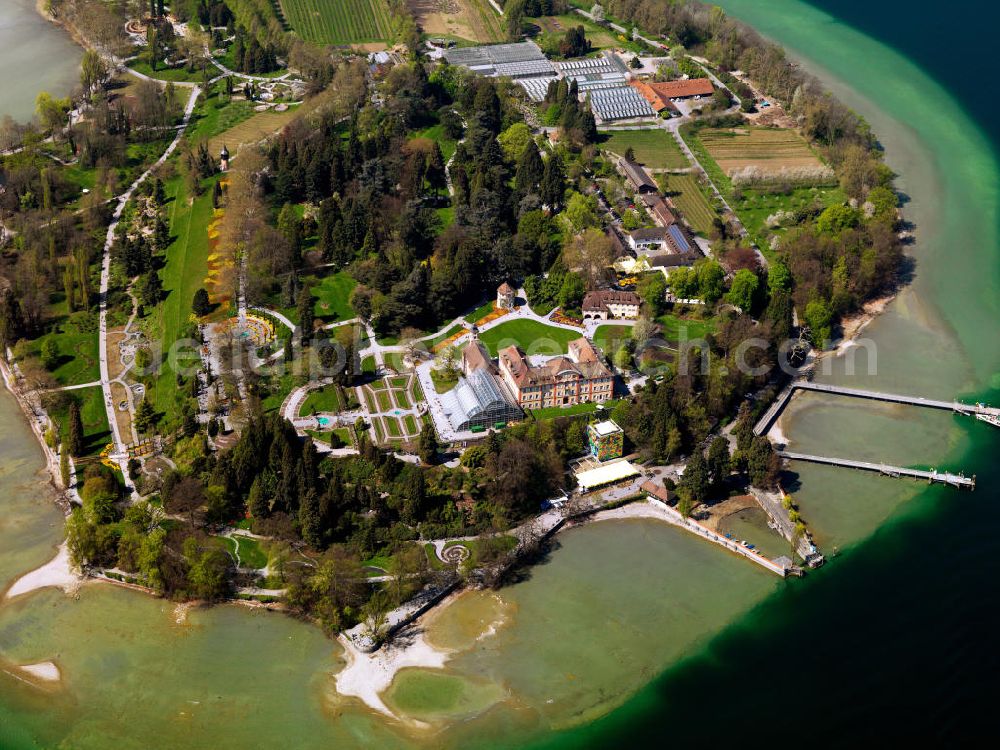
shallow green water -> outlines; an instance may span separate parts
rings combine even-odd
[[[66,96],[79,81],[79,64],[83,53],[64,31],[45,20],[37,13],[34,0],[3,0],[0,4],[0,70],[3,74],[0,89],[0,117],[7,114],[19,121],[26,121],[32,116],[38,91],[45,90],[58,97]]]
[[[796,467],[799,479],[792,489],[822,547],[850,550],[806,581],[782,583],[740,560],[654,522],[612,522],[587,526],[560,536],[560,547],[523,582],[500,593],[465,596],[429,628],[431,641],[460,649],[443,673],[408,669],[386,696],[399,710],[444,727],[412,733],[335,698],[330,675],[338,666],[336,646],[310,627],[286,618],[227,607],[192,612],[182,625],[171,605],[126,591],[90,586],[75,600],[45,591],[0,608],[0,655],[14,663],[52,659],[64,670],[65,686],[54,696],[43,695],[0,673],[0,746],[241,747],[282,744],[292,747],[428,745],[462,747],[510,747],[533,739],[559,746],[596,745],[631,734],[645,742],[687,736],[687,715],[724,708],[711,699],[731,687],[733,707],[758,700],[764,712],[784,686],[822,685],[840,711],[858,710],[854,679],[873,683],[864,705],[896,690],[880,683],[878,668],[833,678],[840,665],[868,646],[864,637],[876,618],[898,628],[888,637],[922,653],[926,670],[939,640],[950,646],[955,624],[926,643],[912,627],[924,613],[918,595],[904,589],[905,576],[923,576],[947,611],[959,609],[947,566],[922,567],[922,560],[987,565],[989,560],[964,561],[979,530],[943,537],[947,522],[935,516],[959,502],[967,514],[984,511],[997,494],[988,485],[972,496],[823,467]],[[797,1],[724,0],[721,4],[822,65],[833,90],[866,115],[884,141],[918,227],[916,279],[865,334],[879,345],[877,376],[848,377],[845,359],[836,360],[828,379],[942,397],[994,387],[1000,348],[997,335],[997,166],[989,143],[940,87],[906,59]],[[795,446],[914,464],[977,468],[992,458],[983,450],[970,450],[971,434],[980,446],[993,437],[984,427],[947,415],[802,399],[781,423]],[[0,440],[0,586],[49,557],[59,539],[59,516],[30,477],[39,458],[7,398],[0,399],[1,422],[14,425]],[[814,655],[841,649],[845,656],[816,663],[824,672],[809,674],[803,664]],[[795,620],[814,610],[822,612],[808,629],[797,629]],[[694,666],[655,677],[690,656]],[[921,540],[915,557],[906,558],[908,537]],[[865,628],[856,627],[854,610],[867,607]],[[920,524],[931,517],[941,530],[928,532]],[[894,651],[892,639],[879,646],[889,659]],[[854,593],[876,578],[870,596]],[[820,609],[823,601],[843,602],[833,611]],[[918,674],[908,676],[907,685],[927,684]],[[726,716],[733,726],[754,714]],[[766,736],[770,723],[758,722],[754,729]],[[874,543],[860,544],[881,526]],[[712,638],[734,620],[722,639]],[[688,714],[669,714],[682,704]]]

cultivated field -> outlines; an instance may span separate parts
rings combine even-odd
[[[429,36],[452,37],[481,43],[498,42],[505,40],[500,17],[486,0],[408,0],[408,5],[421,28]]]
[[[661,129],[629,130],[608,131],[600,133],[602,139],[601,147],[622,157],[627,148],[631,146],[637,161],[650,169],[682,169],[690,166],[673,137]]]
[[[805,140],[793,131],[781,129],[749,128],[731,128],[727,129],[703,129],[698,133],[698,137],[708,152],[727,176],[749,168],[754,168],[767,175],[778,175],[790,171],[825,170],[825,166],[814,154]]]
[[[291,27],[305,40],[321,44],[356,44],[389,41],[393,36],[387,0],[279,0],[282,10]]]
[[[696,232],[706,235],[710,233],[715,213],[711,205],[699,188],[696,176],[692,174],[669,174],[663,176],[663,183],[668,199]]]

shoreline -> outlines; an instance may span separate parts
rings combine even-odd
[[[45,9],[45,0],[35,0],[35,6],[36,12],[44,19],[48,22],[62,29],[76,45],[87,51],[93,48],[74,25],[68,23],[60,18],[53,15]]]

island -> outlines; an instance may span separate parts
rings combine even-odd
[[[33,123],[4,122],[0,138],[0,340],[3,376],[38,436],[67,515],[66,544],[55,561],[15,583],[7,597],[85,577],[180,601],[232,601],[306,617],[342,641],[357,665],[458,588],[504,586],[562,528],[603,518],[656,517],[777,576],[800,575],[825,561],[782,478],[783,461],[825,458],[786,452],[774,420],[824,356],[858,332],[895,292],[908,232],[877,139],[866,123],[746,27],[697,3],[578,4],[561,0],[461,1],[449,20],[405,0],[362,0],[366,14],[349,20],[338,3],[315,13],[305,0],[195,0],[142,4],[138,15],[97,0],[51,0],[46,10],[86,45],[79,90],[65,100],[40,92]],[[951,409],[997,424],[995,408],[840,390],[832,394]],[[970,487],[975,478],[856,462],[852,467]],[[382,711],[377,678],[348,668],[342,687]],[[767,533],[747,540],[730,523],[748,511],[763,516]]]

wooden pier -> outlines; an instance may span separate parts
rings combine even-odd
[[[976,478],[934,470],[923,470],[892,466],[884,464],[847,459],[814,455],[787,451],[777,451],[777,455],[789,460],[796,460],[877,472],[883,475],[893,477],[908,477],[927,481],[931,483],[937,483],[946,484],[961,489],[975,489]]]
[[[796,390],[807,390],[835,395],[881,401],[949,411],[970,416],[985,417],[991,424],[1000,419],[1000,409],[980,404],[966,404],[961,402],[930,399],[920,397],[888,393],[813,382],[806,380],[797,380],[790,383],[779,395],[755,426],[754,431],[756,435],[762,435],[767,433],[777,418],[787,405]]]

